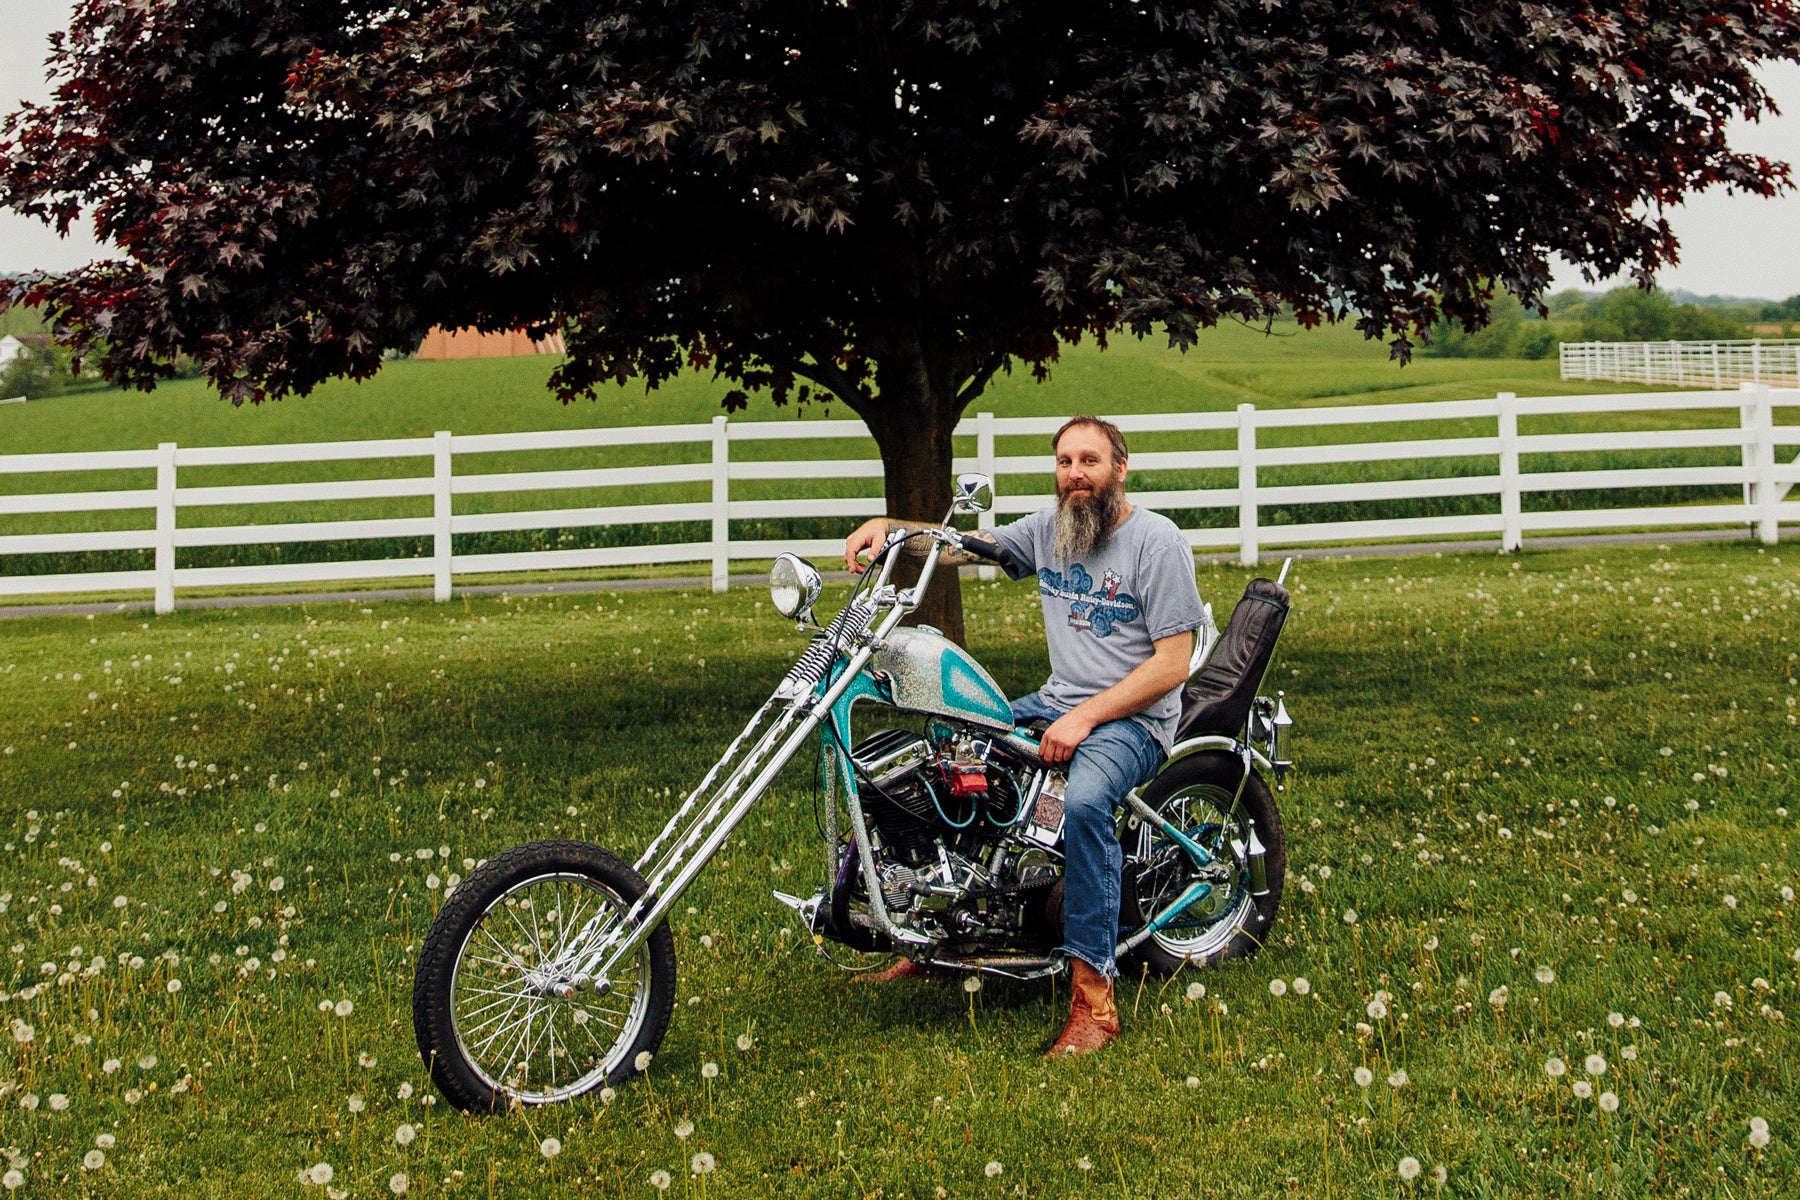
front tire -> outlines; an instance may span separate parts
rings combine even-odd
[[[1166,768],[1145,790],[1143,799],[1227,867],[1224,878],[1213,881],[1211,894],[1193,903],[1168,926],[1139,944],[1128,960],[1160,976],[1171,976],[1185,964],[1210,965],[1253,956],[1266,940],[1279,906],[1285,878],[1285,841],[1279,812],[1264,780],[1252,770],[1238,791],[1245,769],[1237,756],[1218,750],[1191,755]],[[1121,839],[1128,856],[1120,924],[1134,930],[1176,899],[1198,874],[1184,850],[1160,831],[1140,822]],[[1248,850],[1252,830],[1264,849],[1262,866],[1266,893],[1252,895],[1251,866],[1246,853],[1233,851],[1234,842]]]
[[[567,996],[557,995],[543,971],[564,959],[577,934],[596,917],[620,918],[645,891],[645,882],[623,859],[599,847],[576,841],[540,841],[509,849],[478,867],[444,902],[424,942],[415,974],[413,1012],[417,1045],[435,1084],[449,1102],[464,1111],[504,1112],[514,1106],[567,1101],[638,1075],[637,1056],[658,1049],[675,1005],[675,955],[670,927],[664,920],[620,968],[607,995],[580,984]]]

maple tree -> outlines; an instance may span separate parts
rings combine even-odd
[[[433,3],[381,0],[82,0],[50,60],[54,99],[14,115],[0,137],[0,203],[66,228],[86,213],[123,255],[64,275],[16,280],[9,298],[45,307],[61,337],[121,385],[148,387],[189,355],[233,402],[304,393],[330,376],[366,377],[434,325],[565,331],[568,351],[552,382],[565,401],[609,380],[657,384],[691,364],[718,372],[728,410],[765,389],[779,403],[827,393],[859,414],[881,448],[890,513],[927,518],[947,508],[953,424],[997,372],[1024,365],[1042,377],[1066,340],[1159,330],[1178,346],[1220,319],[1267,320],[1287,304],[1303,324],[1348,318],[1403,357],[1439,317],[1478,328],[1497,286],[1539,305],[1554,253],[1604,276],[1626,267],[1645,281],[1678,251],[1661,209],[1712,183],[1767,196],[1787,184],[1787,168],[1728,147],[1727,120],[1770,107],[1752,67],[1800,53],[1800,13],[1792,2],[1435,3],[1232,0],[1210,3],[619,0],[600,6],[529,0]],[[959,633],[960,603],[951,580],[935,618]]]

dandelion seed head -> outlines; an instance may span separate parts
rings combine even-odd
[[[1404,1087],[1409,1082],[1409,1076],[1405,1069],[1401,1068],[1390,1073],[1387,1081],[1390,1087],[1397,1090]]]
[[[1268,986],[1271,995],[1278,998],[1286,995],[1288,988],[1288,984],[1280,978],[1276,978],[1271,980]]]
[[[87,1152],[82,1161],[83,1169],[87,1171],[98,1170],[104,1166],[106,1159],[105,1153],[98,1149],[94,1149]]]
[[[1398,1172],[1401,1178],[1409,1182],[1417,1178],[1421,1171],[1421,1164],[1417,1158],[1410,1156],[1406,1156],[1401,1159],[1397,1167]]]
[[[598,1095],[603,1104],[611,1104],[616,1097],[616,1091],[609,1086],[602,1088]]]
[[[1579,1099],[1585,1100],[1591,1098],[1593,1093],[1592,1086],[1585,1080],[1578,1080],[1572,1086],[1572,1092]]]
[[[1602,1093],[1598,1099],[1598,1107],[1603,1111],[1609,1113],[1617,1112],[1619,1105],[1619,1098],[1615,1093],[1609,1090]]]
[[[1374,1075],[1371,1069],[1365,1066],[1360,1066],[1354,1070],[1353,1075],[1354,1082],[1361,1088],[1366,1088],[1372,1085],[1374,1079]]]
[[[1552,1056],[1546,1060],[1544,1067],[1545,1073],[1552,1078],[1561,1078],[1566,1074],[1567,1068],[1566,1063],[1560,1057]]]
[[[660,1169],[652,1172],[649,1178],[649,1185],[660,1191],[667,1191],[672,1181],[669,1172]]]
[[[328,999],[323,999],[318,1002],[318,1011],[322,1013],[329,1013],[333,1011],[333,1002]]]
[[[334,1176],[334,1169],[328,1162],[319,1162],[310,1167],[306,1174],[310,1183],[315,1186],[322,1186],[330,1183]]]
[[[1297,977],[1293,980],[1292,989],[1295,994],[1303,997],[1309,995],[1311,991],[1311,985],[1309,980],[1305,977]]]
[[[1343,922],[1347,925],[1354,925],[1359,921],[1359,916],[1354,908],[1347,908],[1343,911],[1342,918]]]
[[[717,1077],[719,1073],[719,1065],[715,1062],[707,1062],[702,1065],[700,1073],[702,1077],[709,1080]]]
[[[1730,1008],[1734,1006],[1733,1000],[1730,994],[1722,990],[1714,992],[1713,1003],[1716,1008]]]
[[[1584,1061],[1584,1067],[1589,1075],[1598,1077],[1605,1074],[1608,1064],[1602,1055],[1596,1053],[1588,1055]]]
[[[1366,1006],[1366,1013],[1372,1021],[1379,1021],[1385,1019],[1388,1015],[1388,1010],[1386,1005],[1381,999],[1377,998],[1368,1002]]]
[[[137,1065],[139,1069],[147,1071],[153,1069],[157,1066],[159,1061],[157,1056],[153,1054],[146,1054],[139,1057],[137,1061]]]
[[[1435,1184],[1441,1187],[1447,1184],[1448,1176],[1447,1168],[1442,1164],[1435,1165],[1431,1172],[1431,1176]]]
[[[342,1018],[348,1017],[354,1010],[354,1005],[352,1001],[348,999],[342,999],[335,1004],[332,1010],[337,1017]]]
[[[409,1189],[409,1179],[405,1172],[398,1172],[389,1177],[387,1188],[395,1196],[405,1196]]]
[[[1190,1003],[1197,1002],[1205,997],[1206,989],[1204,985],[1198,982],[1191,982],[1184,991],[1185,999]]]
[[[21,1171],[15,1167],[6,1171],[0,1178],[0,1186],[4,1186],[6,1190],[11,1191],[16,1190],[24,1184],[24,1177]]]
[[[1547,985],[1555,983],[1556,975],[1554,969],[1547,965],[1541,965],[1536,969],[1535,977],[1540,984]]]
[[[68,1110],[70,1106],[70,1099],[65,1093],[52,1093],[48,1098],[48,1106],[52,1112],[63,1112]]]
[[[1501,985],[1490,992],[1488,998],[1489,1005],[1498,1011],[1505,1008],[1509,998],[1509,990],[1506,985]]]
[[[1092,1160],[1085,1156],[1077,1158],[1076,1164],[1078,1169],[1084,1171],[1090,1171],[1093,1167]]]
[[[406,1100],[411,1098],[414,1093],[413,1085],[408,1081],[400,1083],[396,1093],[397,1098],[401,1100]]]
[[[742,1052],[748,1052],[752,1047],[753,1041],[749,1034],[739,1034],[736,1039],[736,1046]]]
[[[651,1051],[641,1051],[634,1057],[634,1069],[640,1073],[646,1071],[653,1057]]]
[[[1608,1025],[1614,1028],[1620,1028],[1626,1023],[1623,1014],[1615,1011],[1608,1014],[1607,1021]]]
[[[984,1170],[985,1175],[989,1178],[995,1178],[1002,1174],[1004,1168],[998,1160],[988,1162]]]
[[[1201,1081],[1197,1076],[1189,1075],[1185,1081],[1185,1086],[1191,1090],[1199,1088]]]
[[[416,1138],[416,1129],[411,1123],[402,1123],[395,1129],[394,1139],[399,1146],[409,1146]]]
[[[562,1151],[562,1144],[559,1139],[553,1136],[544,1138],[538,1149],[542,1157],[546,1159],[552,1159],[558,1156]]]
[[[694,1134],[695,1126],[691,1120],[684,1118],[674,1126],[673,1131],[676,1137],[684,1140]]]
[[[974,975],[970,975],[963,980],[962,985],[963,990],[967,993],[972,994],[979,992],[982,986],[982,982],[979,976]]]
[[[177,978],[170,978],[165,985],[165,991],[172,995],[178,993],[182,988],[182,981]]]
[[[95,1143],[96,1147],[103,1150],[110,1150],[114,1148],[116,1144],[116,1139],[114,1135],[108,1132],[104,1132],[96,1136]]]
[[[1748,1137],[1748,1143],[1751,1147],[1759,1150],[1767,1147],[1770,1142],[1770,1133],[1766,1130],[1753,1130]]]
[[[712,1173],[716,1167],[716,1161],[711,1153],[702,1151],[694,1155],[690,1162],[690,1172],[698,1177]]]

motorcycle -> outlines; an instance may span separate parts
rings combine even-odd
[[[438,1090],[459,1109],[492,1111],[571,1100],[642,1073],[665,1036],[676,1000],[675,947],[667,918],[689,886],[811,737],[818,733],[827,878],[810,898],[776,892],[821,947],[827,941],[866,953],[895,952],[944,971],[1036,979],[1061,971],[1063,773],[1039,759],[1038,740],[1048,722],[1016,726],[1006,695],[972,656],[930,627],[899,624],[921,601],[946,548],[993,559],[993,544],[960,535],[952,518],[992,507],[992,481],[975,474],[959,476],[952,510],[937,527],[894,535],[875,554],[843,609],[822,629],[811,619],[823,577],[791,553],[777,557],[770,578],[775,609],[814,635],[770,696],[633,863],[591,843],[551,839],[514,847],[480,864],[444,901],[422,946],[412,995],[416,1042]],[[1257,694],[1288,612],[1288,562],[1277,580],[1253,580],[1222,634],[1208,605],[1197,637],[1174,750],[1156,777],[1125,796],[1119,820],[1124,866],[1117,956],[1124,970],[1166,976],[1182,968],[1253,956],[1270,930],[1282,893],[1286,860],[1281,818],[1263,771],[1280,783],[1292,763],[1280,756],[1290,720],[1283,697]],[[913,715],[922,728],[887,727],[852,740],[852,710],[861,702]],[[890,582],[906,536],[931,539],[915,586]]]

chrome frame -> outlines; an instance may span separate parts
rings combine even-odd
[[[821,633],[633,864],[646,883],[646,890],[623,916],[610,921],[598,913],[578,934],[560,960],[544,971],[544,986],[610,988],[610,973],[648,937],[806,741],[828,717],[835,702],[859,674],[883,639],[918,604],[930,583],[943,548],[957,536],[946,521],[944,527],[895,533],[886,545],[928,532],[934,540],[915,586],[899,591],[888,584],[899,555],[890,554],[869,595],[845,610]],[[871,901],[871,915],[883,933],[903,944],[929,944],[929,937],[895,926],[885,909],[861,806],[853,789],[845,798]],[[842,670],[825,685],[834,661],[830,649],[837,638],[849,641],[850,654]],[[773,714],[773,723],[744,745]],[[959,495],[958,506],[970,501]]]

